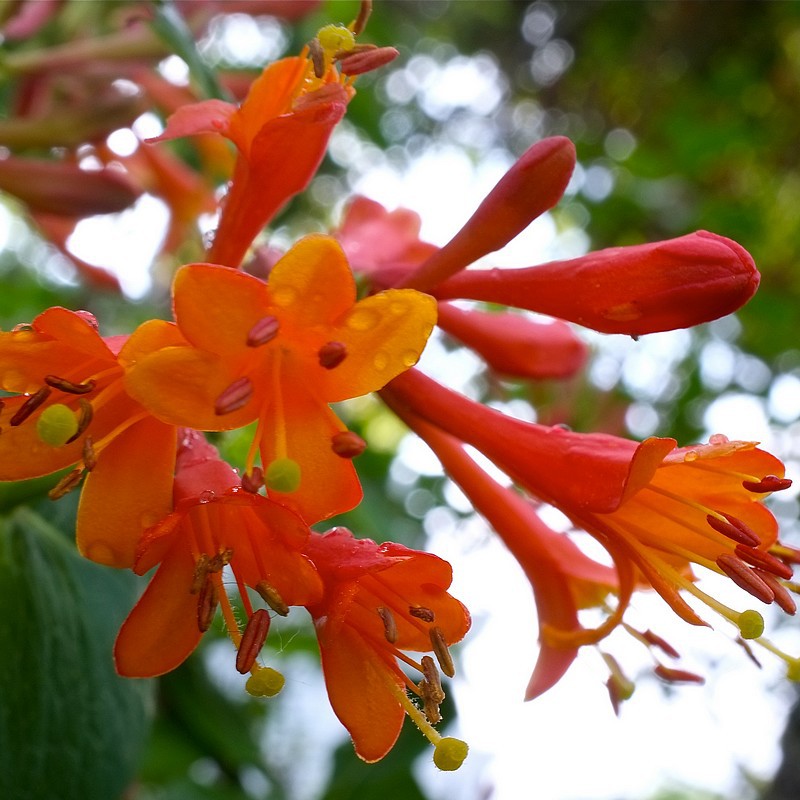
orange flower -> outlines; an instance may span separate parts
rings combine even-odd
[[[326,685],[333,709],[352,737],[357,755],[369,763],[383,758],[397,741],[406,713],[437,748],[433,758],[441,769],[456,769],[466,755],[466,744],[453,739],[444,738],[431,726],[440,720],[439,705],[444,697],[436,664],[430,656],[423,656],[419,663],[403,651],[434,653],[442,672],[451,677],[455,670],[447,647],[461,640],[470,627],[470,617],[464,606],[446,591],[452,581],[451,565],[431,554],[415,551],[394,543],[377,544],[371,540],[355,539],[347,529],[335,528],[323,535],[313,533],[305,548],[323,580],[325,594],[317,603],[307,605],[316,627]],[[399,666],[398,659],[417,671],[423,679],[416,685]],[[421,699],[424,713],[408,699],[408,690]]]
[[[329,24],[319,32],[307,57],[289,57],[270,64],[254,82],[241,106],[214,99],[184,106],[170,116],[164,134],[147,141],[156,142],[188,135],[217,133],[234,142],[238,153],[232,180],[208,256],[210,261],[232,267],[238,266],[256,236],[290,198],[306,188],[322,161],[331,132],[342,118],[355,91],[348,76],[379,67],[398,54],[392,47],[363,51],[355,42],[354,30],[358,32],[365,19],[352,29]],[[367,65],[355,64],[348,70],[348,54],[367,58]],[[341,60],[343,75],[339,74],[335,62]]]
[[[73,469],[50,493],[55,498],[67,493],[87,473],[78,511],[77,534],[78,547],[85,556],[97,562],[122,567],[131,565],[141,529],[169,511],[175,452],[175,428],[155,419],[124,391],[124,367],[152,349],[182,341],[174,326],[157,320],[143,325],[131,336],[104,340],[98,332],[96,320],[90,314],[53,307],[40,314],[31,325],[21,325],[12,331],[0,333],[0,386],[16,396],[4,398],[0,419],[3,430],[0,440],[0,480],[18,480],[46,475],[73,465]]]
[[[229,430],[259,420],[257,432],[247,460],[247,474],[252,476],[256,452],[259,446],[271,496],[298,511],[309,524],[356,506],[362,493],[350,458],[363,449],[363,443],[347,430],[327,405],[376,390],[417,361],[435,322],[435,301],[413,290],[390,290],[356,302],[356,286],[343,253],[333,238],[312,236],[298,242],[274,267],[267,283],[244,273],[209,264],[193,264],[179,271],[174,282],[174,316],[189,345],[166,348],[136,363],[125,382],[129,391],[157,417],[173,424],[205,430]]]
[[[183,431],[175,478],[175,510],[145,532],[137,549],[134,571],[141,575],[159,564],[151,583],[121,627],[115,647],[115,662],[119,674],[131,677],[152,677],[175,669],[193,650],[209,627],[220,604],[227,629],[238,649],[237,668],[241,673],[252,672],[256,683],[266,677],[256,659],[269,629],[269,611],[253,609],[246,587],[252,587],[272,610],[284,616],[291,605],[312,603],[321,596],[321,583],[313,566],[300,551],[309,535],[309,529],[293,512],[263,497],[242,490],[238,475],[196,431]],[[248,620],[244,630],[240,630],[223,584],[222,569],[230,564]]]
[[[777,544],[777,522],[762,502],[767,493],[789,487],[781,461],[748,442],[733,442],[716,435],[710,444],[677,449],[675,440],[653,437],[639,444],[606,434],[584,434],[522,422],[472,402],[413,371],[395,380],[384,392],[391,406],[415,415],[479,449],[514,480],[538,498],[554,505],[601,542],[617,566],[622,607],[638,578],[653,587],[683,620],[696,625],[706,624],[680,594],[689,593],[737,626],[743,638],[761,638],[764,620],[754,609],[737,613],[696,587],[690,568],[693,563],[725,575],[763,603],[777,603],[786,613],[793,614],[796,606],[783,582],[791,577],[795,553]],[[568,647],[597,641],[611,630],[607,625],[596,630],[563,635],[545,631],[545,638]],[[621,620],[621,606],[613,617]]]

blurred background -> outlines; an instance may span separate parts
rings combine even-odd
[[[579,165],[562,202],[487,263],[516,267],[707,229],[737,240],[752,254],[763,276],[758,295],[737,315],[697,329],[630,339],[582,332],[594,355],[585,372],[565,383],[515,384],[497,379],[472,355],[442,338],[432,342],[425,363],[443,379],[519,416],[633,437],[673,436],[686,445],[718,433],[759,441],[786,461],[788,478],[800,479],[800,247],[800,4],[788,2],[517,2],[510,0],[378,0],[363,40],[398,47],[401,56],[387,68],[363,77],[318,177],[274,222],[271,243],[285,246],[304,233],[336,227],[348,196],[357,193],[422,215],[422,238],[441,245],[454,234],[509,165],[536,139],[565,134],[576,143]],[[685,629],[657,597],[637,600],[635,612],[681,651],[688,667],[706,676],[706,686],[669,687],[646,675],[648,663],[624,639],[608,644],[638,688],[617,719],[607,698],[601,658],[583,653],[564,681],[542,699],[523,705],[521,697],[536,655],[535,613],[525,577],[424,448],[373,398],[350,403],[342,412],[371,445],[358,464],[366,492],[364,504],[340,521],[361,535],[429,548],[455,565],[454,593],[473,611],[474,631],[457,651],[462,666],[445,710],[448,728],[472,743],[470,758],[458,774],[436,773],[425,741],[408,725],[397,748],[377,766],[361,764],[327,704],[312,630],[295,614],[271,630],[272,664],[288,677],[285,691],[268,702],[250,699],[233,667],[230,644],[218,630],[182,668],[154,683],[119,682],[106,675],[118,726],[129,737],[125,752],[84,754],[91,769],[127,774],[125,800],[337,800],[386,799],[545,800],[787,800],[800,796],[800,713],[789,714],[797,698],[780,665],[764,658],[761,670],[722,634]],[[45,240],[15,198],[0,194],[0,324],[6,330],[51,305],[91,309],[107,333],[129,331],[139,320],[168,313],[168,282],[181,253],[155,258],[167,226],[164,207],[145,193],[130,210],[80,221],[68,243],[73,255],[115,271],[123,294],[93,287]],[[200,33],[196,52],[211,71],[254,76],[265,62],[296,52],[328,21],[350,22],[357,2],[322,2],[298,20],[222,9]],[[116,598],[110,606],[90,602],[85,613],[103,616],[109,643],[140,587],[131,576],[86,569],[76,578],[64,575]],[[25,506],[69,537],[76,498],[46,501],[47,481],[1,487],[3,512]],[[38,32],[39,46],[65,41],[87,21],[112,28],[115,15],[138,3],[76,3]],[[797,545],[798,492],[789,489],[771,503],[788,543]],[[185,60],[174,54],[158,61],[161,74],[179,84],[194,78]],[[782,647],[800,653],[796,621],[769,620]],[[52,736],[101,737],[77,712]],[[235,464],[251,436],[246,432],[216,442]],[[158,134],[162,121],[148,112],[130,124],[141,136]],[[124,155],[133,134],[124,126],[109,135],[109,146]],[[0,100],[10,109],[16,80],[3,72]],[[21,710],[42,692],[33,684],[14,701]],[[1,630],[0,634],[24,636],[31,620]],[[5,52],[24,53],[30,43],[8,40]],[[27,761],[12,765],[23,782]]]

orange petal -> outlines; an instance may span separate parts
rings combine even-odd
[[[88,475],[80,499],[77,523],[77,545],[83,555],[96,562],[118,567],[133,566],[136,546],[143,530],[168,514],[172,506],[172,488],[176,447],[176,431],[153,418],[145,418],[120,434],[100,453],[97,465]]]
[[[52,307],[41,313],[34,321],[33,325],[36,330],[55,339],[69,344],[71,348],[86,355],[100,359],[115,360],[113,355],[97,331],[84,317],[79,314],[60,307]]]
[[[328,629],[323,625],[319,631],[321,659],[328,693],[333,710],[352,737],[357,756],[369,763],[378,761],[388,753],[398,738],[406,714],[390,688],[390,682],[396,684],[400,691],[405,691],[404,684],[397,674],[397,668],[389,665],[354,632],[346,626],[332,626]]]
[[[127,677],[153,677],[169,672],[181,664],[196,647],[202,635],[197,625],[197,610],[198,596],[190,593],[194,564],[188,549],[175,547],[159,568],[146,590],[121,627],[114,648],[114,656],[117,673]]]
[[[210,264],[193,264],[180,269],[176,275],[173,288],[175,319],[182,333],[190,343],[200,349],[229,357],[243,356],[246,352],[248,335],[254,324],[268,314],[268,293],[266,284],[258,278],[229,268]]]
[[[265,469],[274,459],[287,457],[297,462],[301,469],[300,487],[289,495],[270,490],[269,497],[293,509],[309,524],[352,509],[359,503],[362,497],[362,490],[352,462],[334,454],[331,442],[332,437],[343,430],[343,425],[330,408],[313,397],[304,384],[302,375],[298,375],[295,380],[285,380],[282,386],[294,388],[293,392],[284,391],[283,404],[286,452],[277,452],[278,438],[275,423],[267,425],[261,443],[261,456]]]
[[[189,104],[180,107],[168,117],[165,130],[161,135],[145,140],[149,144],[181,137],[207,133],[228,135],[231,117],[237,112],[236,105],[217,99],[210,99],[201,102]]]
[[[254,398],[240,409],[220,416],[215,413],[215,401],[242,374],[236,371],[236,364],[217,355],[188,347],[168,347],[142,359],[125,376],[125,386],[129,394],[160,420],[175,425],[205,430],[230,430],[249,424],[257,415],[262,401],[259,386],[254,385]]]
[[[130,367],[145,356],[164,348],[172,346],[182,346],[187,344],[179,329],[175,324],[162,320],[153,319],[146,322],[139,326],[129,337],[119,352],[118,361],[124,366]]]
[[[348,351],[345,360],[334,369],[324,371],[321,380],[321,395],[329,402],[335,402],[376,391],[398,375],[413,366],[419,358],[436,321],[436,303],[433,298],[415,291],[397,289],[383,292],[360,301],[346,316],[333,332],[332,339],[343,343]]]
[[[333,325],[341,316],[350,311],[356,299],[356,288],[353,276],[343,251],[335,239],[321,235],[311,235],[300,240],[278,261],[269,276],[269,289],[272,302],[299,326]]]

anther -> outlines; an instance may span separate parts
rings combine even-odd
[[[366,442],[359,436],[351,431],[343,431],[336,434],[331,437],[331,444],[333,452],[337,455],[343,458],[351,459],[361,455],[366,448]]]
[[[264,484],[264,473],[261,467],[254,466],[250,472],[243,475],[241,481],[242,489],[256,495]]]
[[[399,55],[399,51],[393,47],[368,48],[340,56],[339,64],[342,74],[349,76],[357,76],[380,68],[391,62]]]
[[[746,564],[734,555],[726,553],[719,556],[716,560],[717,566],[735,583],[765,604],[772,603],[776,597],[768,585]]]
[[[277,589],[266,581],[262,579],[256,584],[255,588],[258,593],[271,609],[281,616],[287,616],[289,612],[289,607],[285,602]]]
[[[325,64],[324,51],[318,39],[315,36],[308,44],[310,57],[312,62],[314,74],[317,78],[322,78],[325,73]]]
[[[775,603],[786,613],[790,615],[795,615],[797,608],[794,600],[789,592],[772,573],[756,568],[755,572],[772,590],[775,597]]]
[[[77,431],[65,442],[68,444],[78,439],[87,429],[93,418],[93,407],[89,401],[82,397],[79,400],[79,409]]]
[[[248,333],[246,343],[250,347],[258,347],[269,342],[277,336],[280,325],[279,321],[275,316],[268,315],[257,321],[252,327]]]
[[[231,413],[243,407],[249,402],[253,395],[254,390],[253,385],[249,378],[243,376],[232,383],[219,395],[215,402],[215,414],[221,416]]]
[[[208,569],[209,557],[206,553],[202,553],[196,561],[190,588],[190,594],[198,594],[205,584],[208,576]]]
[[[216,582],[208,576],[207,577],[199,593],[197,608],[197,621],[198,627],[201,633],[206,632],[210,627],[217,609],[218,601],[218,594]]]
[[[645,640],[650,644],[659,648],[665,653],[673,658],[677,659],[681,657],[678,651],[664,639],[648,629],[642,635]]]
[[[93,446],[93,442],[91,436],[87,436],[83,445],[82,458],[84,466],[87,471],[92,471],[97,463],[97,456]]]
[[[318,352],[319,365],[326,369],[333,369],[343,362],[347,354],[346,347],[342,342],[329,341],[320,348]]]
[[[391,610],[385,606],[377,607],[377,612],[383,622],[384,630],[384,635],[388,643],[394,644],[397,640],[398,632],[395,618]]]
[[[654,669],[654,674],[663,680],[672,683],[693,683],[701,685],[705,683],[705,677],[685,670],[667,667],[659,663]]]
[[[771,573],[780,578],[790,580],[793,575],[793,571],[791,567],[776,557],[765,551],[739,545],[735,547],[735,554],[744,561],[751,565]]]
[[[417,618],[425,622],[431,623],[434,621],[435,617],[434,611],[426,607],[418,606],[409,606],[409,614],[413,617]]]
[[[268,634],[271,620],[268,612],[263,609],[258,609],[252,614],[247,623],[237,652],[236,663],[236,668],[239,673],[245,674],[251,670]]]
[[[442,686],[438,670],[434,661],[430,656],[424,655],[421,660],[422,671],[430,693],[432,697],[436,697],[439,704],[444,700],[445,696]]]
[[[57,484],[48,492],[48,497],[53,500],[57,500],[64,496],[77,487],[83,475],[83,469],[79,468],[75,468],[59,480]]]
[[[752,546],[758,546],[761,541],[757,534],[743,522],[737,518],[720,512],[721,519],[717,516],[711,514],[707,515],[707,522],[713,529],[722,534],[728,538],[741,544]]]
[[[455,666],[445,640],[443,632],[437,625],[430,628],[429,634],[433,652],[435,655],[441,670],[445,675],[451,678],[455,675]]]
[[[44,386],[28,397],[22,405],[17,410],[8,423],[13,427],[19,425],[24,421],[38,408],[45,402],[51,393],[51,388]]]
[[[213,573],[220,572],[223,568],[229,564],[233,556],[234,552],[232,548],[227,548],[220,551],[209,559],[207,566],[207,573]]]
[[[80,395],[89,393],[95,388],[96,382],[91,379],[83,383],[76,383],[52,374],[44,377],[45,383],[49,386],[60,390],[66,393]]]
[[[789,479],[783,478],[773,475],[767,475],[759,481],[752,481],[746,480],[742,482],[742,486],[747,490],[756,493],[768,493],[783,490],[790,487],[793,482]]]

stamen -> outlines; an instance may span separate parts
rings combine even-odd
[[[380,68],[390,63],[399,55],[399,51],[393,47],[379,47],[372,46],[367,49],[355,48],[353,52],[336,55],[339,57],[339,66],[342,74],[351,77],[367,73]]]
[[[442,687],[439,672],[433,659],[430,656],[424,655],[421,660],[426,687],[426,692],[436,702],[437,706],[445,699],[445,694]],[[435,720],[428,719],[433,723]]]
[[[772,603],[775,599],[774,594],[768,585],[755,574],[742,560],[731,554],[722,554],[716,560],[717,566],[741,588],[766,604]]]
[[[389,643],[393,644],[397,641],[398,633],[396,621],[392,612],[388,607],[382,606],[377,608],[377,612],[382,620],[384,628],[384,636]]]
[[[269,342],[277,336],[280,326],[279,320],[275,316],[268,315],[257,321],[252,327],[248,333],[246,343],[250,347],[258,347]]]
[[[790,580],[793,576],[793,571],[791,567],[768,552],[740,545],[735,546],[735,554],[749,564],[771,573],[780,578]]]
[[[208,560],[207,571],[210,573],[220,572],[223,568],[229,564],[233,556],[234,551],[230,548],[227,548],[220,551]]]
[[[318,352],[319,365],[326,369],[333,369],[343,362],[347,355],[347,351],[346,347],[343,343],[334,341],[329,341],[320,348]]]
[[[198,594],[205,584],[207,580],[209,557],[206,553],[202,553],[196,561],[190,588],[190,594]]]
[[[93,439],[88,435],[84,441],[83,447],[82,458],[84,466],[87,471],[92,471],[97,463],[97,456],[93,446]]]
[[[704,677],[685,670],[667,667],[659,663],[654,669],[654,674],[663,680],[672,683],[693,683],[702,685],[706,682]]]
[[[277,589],[266,581],[262,579],[256,584],[255,589],[262,598],[273,611],[281,616],[287,616],[289,612],[289,607],[285,602]]]
[[[337,455],[343,458],[351,459],[361,455],[366,448],[366,442],[359,436],[351,431],[342,431],[331,437],[331,444],[333,452]]]
[[[232,383],[221,393],[215,402],[215,414],[221,416],[231,413],[245,406],[253,396],[254,390],[253,384],[248,377],[243,376]]]
[[[432,648],[441,669],[444,674],[451,678],[455,675],[455,666],[445,640],[443,632],[438,626],[432,626],[429,633]]]
[[[325,64],[324,51],[318,39],[315,37],[308,42],[309,53],[312,63],[315,77],[321,79],[325,73]]]
[[[434,621],[435,617],[434,611],[426,607],[416,606],[409,606],[409,614],[413,617],[417,618],[426,622],[431,623]]]
[[[242,477],[241,481],[242,489],[256,495],[264,484],[264,473],[261,467],[254,466],[250,472],[246,472]]]
[[[665,640],[648,629],[648,630],[643,633],[643,638],[650,644],[659,648],[668,655],[676,659],[680,658],[679,652]]]
[[[767,493],[784,490],[792,485],[792,480],[772,475],[767,475],[759,481],[746,480],[741,483],[746,490],[756,493]]]
[[[372,11],[372,0],[362,0],[360,5],[359,12],[357,17],[350,26],[350,28],[355,36],[357,36],[361,34],[365,28]]]
[[[31,414],[45,402],[51,393],[51,388],[44,386],[28,397],[24,403],[20,406],[10,420],[9,423],[12,427],[18,426],[28,418]]]
[[[48,497],[53,500],[57,500],[64,496],[77,487],[83,474],[83,469],[79,468],[75,468],[61,479],[48,493]]]
[[[762,665],[755,655],[752,648],[750,646],[740,635],[735,641],[745,652],[749,659],[753,662],[755,666],[761,669]]]
[[[66,445],[76,440],[85,432],[92,420],[94,412],[92,404],[82,396],[79,400],[79,408],[78,423],[76,432],[67,440]]]
[[[770,588],[773,592],[775,597],[775,603],[786,613],[790,615],[794,615],[797,609],[796,604],[790,593],[780,582],[774,575],[756,567],[755,572]]]
[[[83,383],[76,383],[52,374],[45,376],[44,380],[47,385],[67,393],[79,395],[91,392],[96,387],[96,382],[91,379]]]
[[[632,697],[635,690],[635,683],[628,678],[623,672],[616,659],[608,653],[600,653],[609,670],[609,677],[605,684],[609,694],[609,698],[616,716],[619,716],[620,709],[622,702],[629,700]]]
[[[248,621],[237,652],[236,663],[236,670],[243,675],[251,670],[268,634],[271,620],[267,610],[259,609],[252,614]]]
[[[197,621],[198,627],[201,633],[205,633],[210,627],[217,609],[218,601],[218,594],[216,582],[208,576],[199,593],[197,608]]]
[[[715,530],[728,538],[741,544],[752,546],[758,546],[761,542],[760,537],[750,528],[743,522],[737,518],[719,511],[717,517],[713,514],[708,514],[706,518],[709,525]]]

